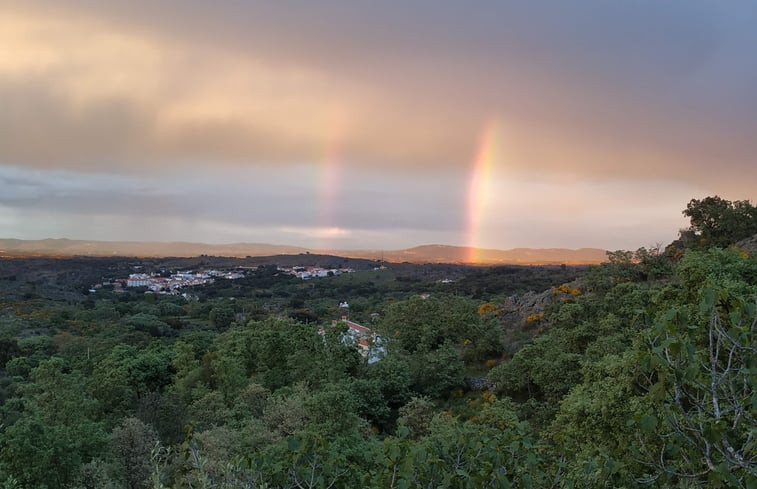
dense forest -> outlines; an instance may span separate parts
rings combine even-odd
[[[670,246],[608,253],[608,262],[593,267],[467,267],[459,265],[386,264],[307,255],[241,260],[207,257],[188,259],[86,258],[66,260],[36,259],[0,260],[0,485],[3,489],[188,488],[516,488],[757,487],[757,338],[757,248],[757,209],[748,202],[710,197],[691,201],[683,212],[692,222]],[[139,271],[160,273],[197,267],[246,268],[245,277],[187,289],[185,296],[155,294],[139,288],[90,287]],[[323,265],[354,267],[355,272],[306,281],[281,273],[277,265]],[[373,330],[367,345],[352,341],[342,315]]]

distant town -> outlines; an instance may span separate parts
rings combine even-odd
[[[312,266],[301,267],[300,265],[295,267],[277,267],[278,271],[287,274],[295,276],[303,280],[307,280],[313,278],[323,278],[333,276],[337,276],[346,273],[353,273],[355,270],[351,268],[340,268],[336,269],[334,268],[328,269]]]
[[[99,289],[112,287],[115,292],[122,291],[124,287],[131,288],[143,287],[156,294],[182,295],[181,288],[206,285],[212,283],[217,279],[236,280],[244,277],[247,273],[257,270],[258,267],[247,267],[243,269],[223,270],[175,271],[166,276],[166,272],[160,273],[132,273],[127,278],[105,281],[94,285],[88,292],[95,293]],[[276,267],[279,273],[294,276],[302,280],[331,277],[354,272],[353,268],[324,268],[313,266],[297,266],[293,267]]]
[[[163,274],[155,273],[131,273],[128,278],[102,282],[93,286],[90,292],[94,292],[103,287],[112,286],[115,292],[121,290],[125,286],[131,288],[144,287],[155,293],[178,295],[183,287],[203,285],[212,283],[218,278],[233,280],[245,277],[244,271],[200,270],[202,271],[184,271],[172,273],[167,277]]]

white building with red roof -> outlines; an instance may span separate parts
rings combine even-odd
[[[382,341],[380,337],[369,328],[353,321],[349,320],[347,316],[342,316],[341,321],[332,320],[332,326],[337,326],[339,323],[346,324],[348,328],[341,340],[345,342],[349,341],[357,345],[362,355],[368,359],[368,363],[373,363],[380,360],[380,355],[385,352],[385,348],[381,345]]]

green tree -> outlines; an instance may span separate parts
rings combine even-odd
[[[469,299],[453,296],[428,297],[427,299],[417,297],[391,304],[387,309],[380,326],[382,335],[391,339],[389,350],[400,350],[410,353],[418,351],[431,351],[439,348],[446,342],[461,344],[466,339],[474,340],[475,327],[481,319],[477,312],[478,305]]]
[[[307,412],[308,422],[307,429],[312,432],[320,433],[328,437],[348,437],[360,432],[365,426],[365,421],[356,414],[357,402],[345,382],[338,384],[329,384],[321,388],[306,399],[305,404]]]
[[[121,475],[125,481],[127,489],[141,489],[147,487],[148,479],[152,469],[151,460],[152,451],[158,446],[158,436],[152,428],[136,418],[126,418],[111,432],[111,450],[121,471]]]
[[[68,366],[61,358],[54,357],[41,363],[30,373],[31,382],[22,389],[20,403],[20,417],[0,434],[0,468],[16,478],[26,487],[63,489],[73,482],[82,463],[88,461],[102,453],[106,438],[101,421],[97,421],[100,405],[87,393],[86,382],[79,371],[67,372]]]
[[[91,379],[93,390],[108,411],[125,412],[135,407],[137,400],[152,392],[159,392],[170,383],[173,377],[172,364],[173,349],[156,346],[148,350],[142,350],[130,345],[116,345],[107,356],[100,361],[99,367],[94,373]]]
[[[89,462],[82,464],[73,489],[115,489],[121,486],[120,481],[111,477],[112,467],[101,459],[94,459]]]
[[[263,413],[263,419],[268,428],[279,436],[284,437],[292,435],[300,431],[306,426],[308,413],[306,404],[309,396],[307,389],[304,385],[300,384],[292,388],[281,389],[269,398]]]
[[[612,487],[636,487],[638,478],[648,469],[638,461],[637,453],[639,426],[632,421],[638,420],[645,410],[644,391],[639,386],[638,359],[635,351],[629,351],[622,355],[606,355],[597,361],[585,364],[583,368],[583,382],[572,389],[560,404],[558,412],[550,427],[551,437],[556,447],[555,457],[564,462],[556,469],[567,487],[601,488]]]
[[[757,456],[754,452],[756,418],[757,378],[754,374],[757,356],[757,318],[754,292],[749,296],[741,295],[728,288],[707,288],[702,291],[703,298],[698,311],[680,307],[671,309],[655,325],[650,334],[648,353],[642,358],[654,381],[649,387],[649,396],[659,406],[641,419],[641,428],[656,432],[661,439],[658,447],[644,445],[642,451],[648,463],[663,480],[691,480],[722,487],[751,487],[757,480]]]
[[[389,430],[399,408],[408,402],[412,395],[410,366],[401,355],[388,355],[380,361],[365,366],[362,376],[354,379],[350,387],[355,398],[357,412],[377,427],[383,430]]]
[[[193,423],[201,430],[209,429],[218,426],[224,426],[232,419],[231,412],[224,401],[223,395],[218,391],[208,391],[204,396],[194,401],[189,407],[189,416]]]
[[[177,304],[172,302],[167,301],[163,301],[158,304],[159,311],[161,316],[183,316],[187,314],[184,308]]]
[[[705,248],[711,246],[723,247],[733,244],[742,239],[750,237],[757,233],[757,207],[753,206],[748,200],[736,201],[729,201],[717,196],[700,199],[692,199],[683,212],[685,216],[690,218],[690,227],[681,233],[682,241],[691,243],[694,247]]]
[[[270,391],[261,385],[251,381],[239,394],[235,402],[234,407],[235,417],[240,421],[251,417],[258,418],[262,417],[266,404],[271,394]]]
[[[395,479],[400,479],[394,487],[438,487],[462,489],[511,487],[516,488],[548,487],[543,461],[536,443],[528,434],[523,423],[516,423],[503,429],[480,423],[462,422],[445,415],[437,415],[431,425],[431,432],[412,446],[407,456],[412,461],[410,465],[397,473]]]
[[[411,375],[413,388],[416,392],[436,398],[440,397],[449,391],[462,385],[464,364],[459,352],[451,343],[447,342],[438,349],[426,352],[418,352],[410,357]]]
[[[230,306],[223,304],[214,307],[210,312],[209,317],[212,323],[216,328],[225,329],[231,325],[235,318],[235,314],[234,309]]]
[[[164,336],[170,333],[170,327],[155,315],[141,312],[130,317],[125,322],[139,331],[142,331],[148,333],[153,336]]]
[[[0,369],[5,368],[6,363],[13,358],[21,355],[21,351],[16,340],[12,338],[0,338]]]
[[[427,397],[423,396],[421,397],[413,397],[407,404],[400,408],[399,412],[400,416],[399,423],[409,431],[409,435],[414,438],[418,438],[429,433],[431,425],[435,412],[435,407],[432,401]]]

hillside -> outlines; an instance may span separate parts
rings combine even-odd
[[[507,250],[487,249],[441,245],[424,245],[408,249],[383,251],[379,250],[310,250],[301,247],[260,243],[209,244],[203,243],[175,242],[90,241],[63,239],[25,240],[11,239],[0,239],[0,257],[68,257],[77,256],[192,257],[201,255],[234,257],[263,256],[308,253],[376,260],[382,259],[391,262],[430,263],[472,263],[485,265],[504,264],[534,265],[553,264],[596,264],[605,261],[605,250],[593,248],[572,249],[552,248],[537,249],[521,248]]]
[[[757,257],[752,253],[754,221],[716,218],[682,231],[684,249],[617,251],[602,264],[589,266],[490,266],[396,263],[377,270],[376,261],[304,253],[264,257],[83,257],[60,259],[37,257],[0,260],[0,487],[19,489],[142,488],[353,488],[424,487],[470,489],[482,487],[541,488],[632,488],[755,487],[757,464],[754,447],[755,352],[757,348]],[[124,279],[135,272],[161,281],[202,271],[215,277],[214,281],[182,285],[180,289],[132,287]],[[302,281],[285,269],[296,264],[353,268],[350,272]],[[457,259],[472,249],[432,246],[407,250],[427,259]],[[537,250],[540,260],[555,250]]]
[[[238,257],[304,253],[306,249],[297,247],[256,243],[211,244],[182,242],[96,241],[64,239],[23,240],[15,239],[0,239],[0,256],[57,256],[61,257],[80,256],[121,256],[154,257],[168,256],[187,257],[205,255],[227,256]]]
[[[408,249],[385,252],[384,257],[387,261],[400,262],[404,261],[413,262],[448,263],[471,263],[471,257],[475,257],[475,262],[482,264],[518,264],[527,265],[550,264],[596,264],[605,261],[607,251],[595,248],[570,249],[558,248],[518,248],[506,250],[486,249],[441,245],[424,245]],[[376,252],[364,256],[376,258]],[[347,251],[340,251],[336,254],[350,253]],[[362,252],[352,252],[353,255]]]

